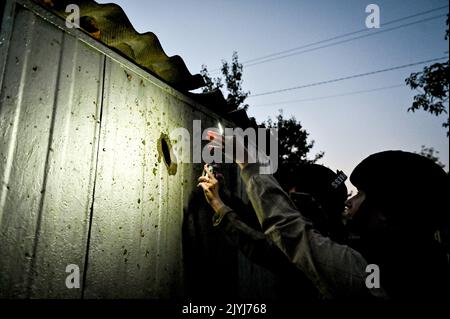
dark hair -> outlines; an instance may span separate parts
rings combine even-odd
[[[358,164],[350,176],[350,180],[354,186],[364,191],[371,204],[382,210],[391,221],[398,226],[404,225],[408,227],[413,225],[427,227],[431,230],[435,229],[437,225],[448,219],[447,206],[448,176],[442,168],[431,160],[418,154],[401,151],[385,151],[371,155]]]
[[[379,265],[384,274],[384,282],[383,286],[392,298],[417,298],[417,291],[426,291],[427,295],[419,298],[446,298],[448,291],[449,274],[448,269],[448,205],[447,200],[448,176],[443,169],[431,160],[418,154],[400,151],[386,151],[371,155],[365,159],[355,168],[350,177],[351,182],[360,190],[365,191],[366,199],[361,206],[366,205],[366,212],[374,209],[383,215],[382,227],[377,229],[377,236],[365,238],[360,251],[367,261]],[[437,233],[442,239],[436,238]]]

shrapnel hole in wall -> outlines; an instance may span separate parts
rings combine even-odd
[[[169,175],[175,175],[177,171],[177,164],[175,156],[172,149],[172,144],[167,134],[163,133],[161,133],[161,135],[158,141],[158,161],[160,162],[162,158],[167,168]]]

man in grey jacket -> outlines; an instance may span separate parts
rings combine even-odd
[[[251,205],[246,205],[241,201],[223,193],[225,201],[233,208],[223,215],[215,214],[214,226],[222,231],[228,241],[233,247],[237,247],[245,256],[255,263],[271,271],[275,275],[274,292],[275,298],[280,301],[297,300],[316,300],[322,298],[310,281],[298,268],[293,265],[271,239],[263,233]],[[290,181],[284,180],[284,189],[288,191],[290,197],[298,210],[302,211],[318,231],[323,235],[341,243],[348,239],[342,220],[347,193],[347,189],[344,182],[347,177],[340,170],[336,173],[323,165],[313,164],[304,164],[298,166],[295,170],[289,171]]]
[[[425,219],[427,227],[421,234],[420,222],[417,222],[418,213],[414,207],[425,208],[424,202],[429,201],[430,192],[412,191],[417,183],[413,177],[422,182],[431,183],[432,190],[439,190],[439,195],[434,197],[438,206],[433,205],[432,210],[442,210],[442,190],[446,184],[445,172],[436,168],[434,164],[414,154],[399,151],[375,154],[364,161],[357,167],[351,177],[361,181],[358,195],[348,201],[349,210],[362,237],[366,239],[360,252],[348,246],[339,244],[317,232],[310,221],[302,216],[271,174],[260,174],[260,163],[237,163],[241,169],[241,175],[258,219],[265,234],[270,238],[292,263],[306,275],[323,295],[328,298],[352,298],[364,296],[368,294],[378,298],[389,298],[391,294],[396,298],[422,296],[421,288],[434,290],[425,292],[429,295],[442,296],[448,277],[443,277],[441,286],[438,278],[449,275],[441,266],[441,259],[429,248],[436,244],[429,238],[436,219],[430,212]],[[404,188],[397,191],[403,195],[396,199],[405,206],[413,221],[404,223],[403,219],[392,217],[405,215],[379,205],[380,200],[378,196],[386,185],[379,183],[379,179],[383,180],[383,176],[397,182],[390,184]],[[200,177],[199,184],[203,189],[207,200],[216,213],[216,220],[220,221],[231,209],[221,201],[218,191],[218,181],[208,172],[208,176]],[[368,260],[378,268],[382,286],[366,284],[370,269]],[[411,167],[416,167],[415,174],[407,175]],[[385,197],[395,197],[395,193],[389,195],[390,188]],[[399,205],[394,205],[395,209],[402,211]],[[384,175],[385,165],[390,169]],[[417,246],[417,255],[411,255]],[[408,194],[414,194],[413,198],[408,198]],[[432,261],[431,265],[426,263],[427,259]],[[420,236],[410,237],[419,232]],[[386,282],[382,279],[386,273]],[[375,179],[378,183],[370,183]],[[385,284],[390,290],[384,289]]]

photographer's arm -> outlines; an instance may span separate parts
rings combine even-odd
[[[324,295],[330,298],[348,296],[356,297],[366,295],[370,293],[376,295],[383,295],[383,291],[379,289],[372,289],[368,291],[365,284],[367,262],[358,252],[344,245],[340,245],[316,232],[310,222],[301,216],[287,195],[271,175],[259,174],[259,164],[240,164],[242,171],[241,175],[247,187],[247,192],[263,230],[284,253],[295,266],[302,270],[320,291]]]
[[[262,232],[254,229],[243,222],[236,212],[231,208],[224,204],[219,195],[219,183],[215,177],[205,168],[206,175],[199,178],[199,186],[202,186],[207,200],[215,212],[214,219],[214,226],[223,231],[228,241],[232,246],[236,247],[248,258],[259,265],[276,273],[279,273],[285,270],[283,267],[287,261],[286,257],[272,241],[271,239]]]
[[[387,298],[383,289],[368,289],[365,284],[367,262],[358,252],[347,246],[338,244],[314,230],[313,225],[298,212],[286,193],[282,189],[272,175],[259,173],[263,171],[262,166],[246,152],[247,162],[235,161],[241,169],[241,176],[247,188],[247,192],[263,230],[293,264],[301,270],[308,277],[324,296],[329,298],[342,297],[349,297],[356,298],[366,296],[370,294],[378,297]],[[224,151],[223,137],[215,136],[216,148]],[[257,158],[265,159],[263,154]],[[245,145],[240,146],[246,151]]]
[[[242,221],[238,214],[231,210],[231,211],[227,213],[221,222],[217,227],[223,231],[229,243],[240,250],[245,256],[255,263],[271,271],[275,274],[280,274],[286,270],[286,264],[288,261],[286,257],[271,239],[266,235],[260,231],[254,229]]]

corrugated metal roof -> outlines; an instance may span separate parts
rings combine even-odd
[[[172,86],[182,91],[193,90],[204,86],[205,84],[201,75],[199,74],[192,75],[188,70],[182,58],[177,55],[170,57],[166,55],[157,36],[153,32],[148,32],[141,34],[135,30],[121,7],[115,4],[99,4],[92,0],[33,0],[59,16],[65,19],[69,13],[65,12],[66,6],[70,4],[75,4],[79,6],[80,10],[80,27],[90,35],[103,43],[119,52],[141,67],[149,71]]]
[[[122,8],[115,4],[100,4],[92,0],[33,0],[64,19],[70,14],[66,12],[66,7],[70,4],[77,4],[80,9],[80,28],[93,37],[173,87],[185,93],[193,99],[217,113],[235,122],[237,114],[228,114],[234,110],[229,107],[221,91],[217,90],[206,93],[193,93],[188,91],[206,86],[201,74],[192,75],[187,68],[182,58],[177,55],[169,57],[164,51],[157,36],[153,32],[138,33],[134,28]],[[246,113],[244,118],[239,118],[240,122],[244,121],[248,126],[250,122],[243,120],[248,119]]]
[[[171,172],[172,155],[167,159],[160,145],[163,137],[171,147],[167,134],[181,127],[193,129],[193,121],[201,118],[203,127],[216,126],[218,118],[190,99],[147,74],[141,68],[95,43],[82,34],[63,31],[64,21],[59,21],[29,0],[8,0],[1,32],[5,39],[0,47],[0,75],[0,179],[0,257],[0,298],[179,298],[192,296],[187,288],[190,263],[184,263],[199,254],[201,263],[221,273],[232,270],[211,285],[206,285],[208,294],[219,296],[228,292],[246,299],[263,294],[260,299],[268,300],[265,293],[271,293],[270,276],[241,256],[236,260],[235,253],[223,247],[225,239],[217,233],[203,231],[211,222],[208,214],[200,214],[196,206],[190,206],[190,195],[196,188],[196,178],[201,174],[202,164],[178,165],[176,175]],[[245,197],[245,188],[235,166],[226,166],[221,169],[231,193]],[[67,265],[80,269],[80,289],[67,289]],[[201,246],[188,246],[184,235],[200,237]],[[197,221],[186,234],[185,222]],[[231,118],[242,111],[229,113]],[[215,96],[211,92],[201,97]]]

